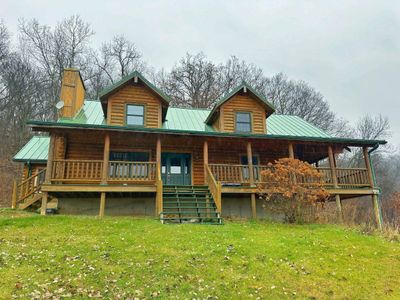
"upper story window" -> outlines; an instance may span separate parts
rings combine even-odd
[[[252,131],[251,120],[251,113],[249,112],[237,112],[236,115],[235,131],[238,132],[244,132],[248,133]]]
[[[144,105],[127,104],[126,109],[126,125],[139,126],[144,126]]]

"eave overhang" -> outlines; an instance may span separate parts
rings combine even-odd
[[[62,130],[67,129],[74,129],[78,130],[81,129],[106,131],[125,132],[150,133],[176,135],[183,135],[217,137],[255,139],[278,140],[286,140],[302,142],[333,143],[345,146],[361,146],[372,147],[386,144],[388,142],[384,140],[370,140],[346,138],[330,137],[291,136],[287,135],[255,134],[248,134],[234,133],[210,131],[211,132],[201,131],[177,130],[171,129],[134,127],[124,126],[102,125],[82,124],[66,123],[42,121],[28,121],[27,124],[35,131],[50,131],[60,129]]]

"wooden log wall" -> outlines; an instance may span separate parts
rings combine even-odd
[[[126,104],[135,104],[144,105],[145,109],[145,114],[144,127],[159,128],[163,125],[162,124],[161,116],[162,112],[161,101],[160,97],[154,94],[150,89],[140,82],[137,83],[131,82],[112,95],[108,99],[108,107],[107,116],[108,124],[124,126],[126,125]]]
[[[259,101],[254,98],[248,93],[238,93],[220,107],[220,119],[219,117],[213,127],[217,128],[220,127],[221,131],[228,132],[235,132],[235,112],[252,112],[252,133],[262,134],[266,132],[266,113],[265,109]]]

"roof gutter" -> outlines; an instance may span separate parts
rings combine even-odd
[[[368,150],[368,154],[370,154],[378,148],[380,144],[379,143],[375,144],[372,148],[373,149]]]

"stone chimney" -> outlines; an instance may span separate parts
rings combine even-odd
[[[64,69],[62,81],[61,85],[60,100],[64,102],[64,106],[60,110],[59,117],[64,118],[70,118],[74,117],[79,110],[80,110],[84,103],[85,91],[85,87],[79,71],[79,69],[71,68]]]

